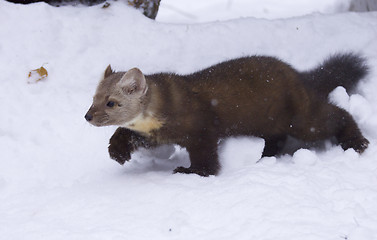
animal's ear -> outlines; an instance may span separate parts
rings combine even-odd
[[[118,87],[120,87],[123,93],[128,95],[131,94],[145,94],[148,88],[145,77],[141,71],[137,68],[132,68],[123,75],[117,84]]]
[[[104,73],[104,78],[106,78],[112,74],[113,73],[115,72],[112,70],[112,69],[110,64],[109,64]]]

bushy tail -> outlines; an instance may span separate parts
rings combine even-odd
[[[339,54],[333,55],[327,59],[319,66],[311,71],[303,72],[302,76],[305,86],[309,87],[315,91],[319,97],[327,98],[328,94],[334,89],[339,86],[343,86],[348,92],[352,91],[356,86],[359,81],[368,73],[368,68],[363,57],[360,56],[353,53],[347,53],[343,54]]]

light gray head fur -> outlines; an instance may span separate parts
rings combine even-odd
[[[140,116],[146,109],[146,99],[148,87],[145,77],[141,71],[137,68],[133,68],[126,72],[114,72],[110,65],[106,68],[103,79],[100,81],[93,99],[93,103],[85,117],[90,123],[96,126],[104,126],[115,125],[120,126],[125,125]]]

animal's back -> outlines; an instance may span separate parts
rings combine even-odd
[[[213,66],[189,76],[189,81],[193,81],[193,91],[201,101],[207,102],[211,109],[216,115],[218,123],[218,128],[222,135],[241,135],[245,134],[264,135],[279,134],[286,130],[290,123],[290,118],[298,104],[292,100],[296,98],[306,99],[306,91],[299,79],[299,73],[288,65],[275,58],[254,56],[236,59]]]

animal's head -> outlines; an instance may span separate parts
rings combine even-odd
[[[85,116],[85,119],[92,124],[96,126],[104,126],[115,125],[122,126],[134,119],[143,112],[145,105],[145,98],[148,88],[145,77],[139,69],[133,68],[126,72],[114,72],[110,65],[106,68],[103,79],[100,81],[93,99],[93,103]]]

